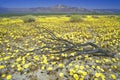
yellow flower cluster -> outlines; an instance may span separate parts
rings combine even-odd
[[[32,23],[25,23],[19,18],[14,19],[10,18],[2,18],[0,21],[0,73],[2,74],[0,78],[9,80],[12,79],[12,76],[14,72],[15,71],[19,73],[22,72],[25,74],[30,71],[38,70],[39,69],[43,70],[52,71],[57,68],[61,68],[61,72],[58,72],[59,77],[62,79],[67,72],[70,76],[69,75],[70,80],[83,80],[87,77],[91,79],[98,80],[100,79],[105,80],[117,79],[119,77],[118,76],[114,74],[120,74],[119,69],[120,51],[119,47],[120,43],[118,42],[120,42],[119,37],[120,39],[120,22],[117,17],[120,17],[118,16],[112,17],[112,18],[108,16],[97,16],[97,18],[93,16],[87,15],[83,17],[82,18],[83,21],[79,22],[70,22],[70,17],[64,16],[66,15],[63,15],[59,16],[38,16],[36,17],[36,21]],[[99,47],[109,49],[109,50],[114,52],[114,51],[118,52],[118,56],[113,58],[107,57],[93,57],[95,56],[90,57],[89,54],[76,56],[76,57],[70,64],[66,66],[65,64],[68,59],[68,62],[71,58],[70,59],[67,57],[74,57],[76,54],[76,52],[71,52],[59,54],[47,54],[50,52],[57,52],[56,48],[54,50],[47,48],[50,45],[49,42],[53,43],[55,42],[48,39],[51,39],[51,35],[50,35],[44,31],[41,33],[38,32],[41,31],[41,27],[43,27],[49,30],[54,31],[54,34],[58,37],[65,39],[74,43],[80,43],[93,42],[99,46]],[[56,42],[55,44],[51,44],[50,48],[54,48],[60,44]],[[87,48],[80,47],[76,49],[79,50],[83,50]],[[39,50],[35,50],[34,52],[34,49],[39,49],[37,48],[42,48]],[[35,29],[36,25],[39,30],[37,29],[36,28]],[[90,49],[94,49],[91,47],[90,45]],[[41,54],[42,51],[45,54]],[[61,45],[64,46],[65,48],[65,45]]]

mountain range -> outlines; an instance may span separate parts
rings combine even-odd
[[[120,13],[120,9],[90,9],[77,7],[73,7],[59,4],[60,5],[57,5],[49,7],[43,7],[29,8],[8,8],[0,7],[0,13],[78,13],[82,14],[83,13],[89,14],[90,13],[95,13],[106,14],[104,13],[111,14],[119,14]]]

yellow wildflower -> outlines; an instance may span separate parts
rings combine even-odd
[[[44,59],[43,62],[45,64],[49,63],[48,62],[47,59]]]
[[[75,65],[75,68],[78,69],[79,67],[79,65]]]
[[[116,76],[113,74],[111,74],[112,79],[116,79]]]
[[[94,80],[100,80],[98,78],[94,78]]]
[[[22,67],[27,68],[31,65],[31,63],[27,63],[29,64],[26,64]]]
[[[65,75],[61,72],[60,74],[59,72],[59,76],[62,77]]]
[[[41,69],[44,70],[45,68],[45,66],[42,66]]]
[[[80,69],[83,70],[84,68],[84,66],[80,66]]]
[[[53,59],[56,57],[52,56],[49,58]]]
[[[100,66],[97,66],[97,69],[101,69]]]
[[[73,75],[73,76],[75,80],[78,80],[79,78],[80,77],[76,74]]]
[[[72,56],[73,56],[76,54],[74,53],[69,54]]]
[[[97,77],[100,77],[100,73],[95,73],[96,78]]]
[[[61,62],[58,66],[61,68],[65,67],[64,66]]]
[[[74,64],[70,63],[69,66],[72,66]]]
[[[93,66],[92,64],[92,68],[95,68],[94,64]]]
[[[2,69],[6,67],[4,65],[0,65],[0,69]]]
[[[79,80],[84,80],[84,78],[80,78]]]
[[[87,72],[83,72],[84,77],[86,74],[87,76]]]
[[[9,80],[13,77],[11,75],[7,75],[6,79]]]
[[[6,60],[10,59],[10,56],[6,56],[8,57],[4,57],[4,60]]]
[[[4,78],[5,78],[6,74],[2,74],[1,77]]]
[[[17,62],[21,61],[21,57],[18,57],[20,58],[17,58],[16,62],[17,60]]]
[[[52,67],[48,67],[47,70],[50,71],[54,69]]]
[[[21,71],[22,69],[22,67],[18,67],[18,69],[16,70]]]
[[[35,55],[37,56],[34,56],[35,61],[36,60],[39,60],[39,56]]]

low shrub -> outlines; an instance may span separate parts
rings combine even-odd
[[[23,16],[22,19],[25,23],[35,22],[36,20],[35,16],[29,15],[25,15],[27,16]]]
[[[80,15],[71,15],[70,20],[70,22],[78,22],[83,21]]]

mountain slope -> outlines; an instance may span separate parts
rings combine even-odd
[[[93,10],[84,8],[72,7],[64,5],[54,5],[56,6],[48,7],[43,7],[29,8],[0,8],[0,13],[112,13],[112,14],[116,13],[120,13],[120,10],[118,9],[91,9]]]

